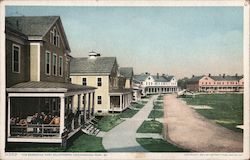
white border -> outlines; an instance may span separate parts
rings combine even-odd
[[[151,0],[147,1],[143,0],[132,1],[116,0],[106,0],[108,1],[100,0],[91,1],[89,0],[77,0],[73,1],[65,0],[53,0],[55,1],[47,0],[42,1],[28,0],[7,0],[3,1],[0,1],[0,15],[1,19],[0,28],[0,35],[1,39],[0,44],[0,74],[1,72],[0,81],[1,85],[0,95],[0,106],[5,106],[5,54],[1,54],[5,52],[5,36],[4,32],[5,24],[5,5],[24,5],[29,6],[33,5],[38,6],[57,6],[58,4],[61,6],[240,6],[244,7],[244,71],[245,81],[244,86],[245,90],[244,95],[244,128],[245,126],[244,135],[244,150],[243,154],[239,153],[217,153],[219,152],[211,153],[199,153],[201,152],[186,153],[119,153],[50,153],[33,153],[29,155],[29,153],[17,153],[5,154],[3,146],[1,146],[1,152],[0,159],[4,158],[17,159],[42,159],[57,158],[64,159],[81,159],[85,158],[90,159],[212,159],[210,160],[218,159],[216,160],[225,159],[229,160],[234,159],[248,159],[249,157],[249,87],[249,0],[203,0],[181,0],[175,1],[171,0],[167,1],[159,0]],[[5,124],[5,107],[1,107],[0,118],[0,123],[1,135],[1,140],[0,144],[5,144],[5,132],[4,128]]]

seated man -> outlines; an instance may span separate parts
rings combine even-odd
[[[56,125],[58,125],[59,127],[60,123],[60,116],[59,118],[56,114],[54,118],[53,118],[49,124]],[[54,128],[53,131],[55,132],[59,132],[59,128]]]
[[[59,117],[56,115],[51,121],[49,124],[60,125],[60,117]]]

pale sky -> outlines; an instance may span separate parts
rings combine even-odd
[[[120,67],[133,67],[135,73],[149,72],[154,73],[162,73],[174,75],[179,79],[185,76],[190,77],[193,75],[214,74],[243,74],[243,7],[92,7],[18,7],[12,6],[6,8],[6,16],[60,16],[71,48],[71,55],[74,57],[87,57],[89,52],[93,50],[100,53],[103,56],[116,56]]]

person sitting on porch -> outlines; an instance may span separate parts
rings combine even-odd
[[[45,115],[44,120],[43,118],[44,124],[49,124],[51,122],[52,118],[51,116],[47,115]]]
[[[15,117],[11,117],[10,122],[11,126],[12,125],[16,124],[16,118]]]
[[[22,119],[17,123],[23,126],[27,125],[27,120],[23,118],[24,119]]]
[[[55,116],[51,121],[49,124],[53,124],[58,125],[60,124],[60,116],[59,118],[56,114]]]
[[[20,130],[21,128],[21,133],[23,136],[26,132],[27,128],[25,127],[27,124],[27,120],[23,118],[21,119],[20,120],[18,123],[21,127]]]
[[[60,125],[60,116],[59,118],[56,114],[55,116],[49,124],[52,125],[50,124],[55,125]],[[59,128],[54,128],[53,131],[55,132],[59,132]]]

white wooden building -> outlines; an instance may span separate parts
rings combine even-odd
[[[152,75],[149,73],[142,73],[142,74],[134,76],[134,81],[135,81],[140,84],[139,87],[141,90],[142,97],[143,96],[150,94],[168,93],[172,93],[177,92],[177,81],[175,77],[171,75],[172,76],[163,74],[161,75],[160,76],[157,72],[157,75]],[[138,86],[138,84],[134,84],[137,86]]]

